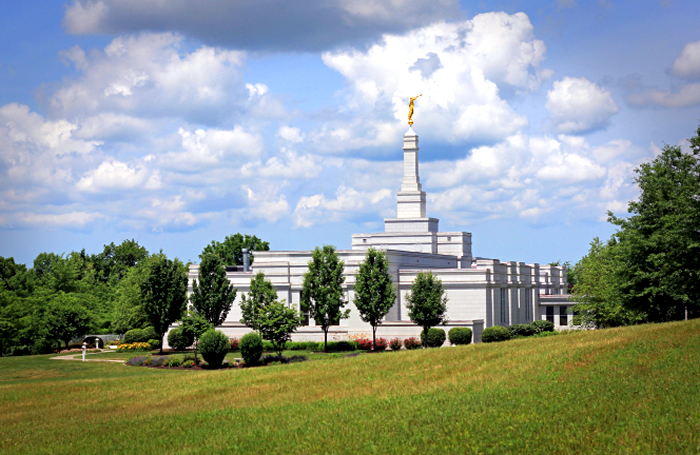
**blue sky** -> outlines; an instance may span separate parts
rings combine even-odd
[[[453,0],[357,0],[237,1],[76,0],[64,4],[55,1],[3,2],[0,22],[0,255],[30,264],[39,252],[100,251],[103,244],[134,238],[150,250],[194,261],[205,245],[235,232],[254,234],[270,242],[273,249],[309,249],[325,243],[350,248],[350,234],[383,231],[383,218],[395,216],[395,195],[401,181],[401,147],[409,96],[425,93],[416,104],[414,130],[420,135],[422,183],[428,195],[428,215],[439,218],[441,231],[472,231],[474,255],[527,262],[578,261],[594,236],[609,237],[614,229],[605,221],[607,209],[621,215],[639,192],[633,181],[633,168],[657,155],[664,144],[684,146],[700,123],[700,33],[696,25],[700,4],[689,1],[520,1],[460,2]]]

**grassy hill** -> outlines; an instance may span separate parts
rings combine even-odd
[[[162,370],[111,364],[49,360],[49,356],[0,358],[0,452],[5,453],[260,453],[269,454],[344,453],[461,453],[601,453],[700,453],[700,320],[687,322],[640,326],[553,337],[419,351],[392,352],[261,368],[213,371]]]

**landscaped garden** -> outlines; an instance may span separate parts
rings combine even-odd
[[[0,453],[25,453],[377,453],[698,453],[700,442],[700,320],[575,333],[568,336],[517,339],[504,342],[354,356],[327,354],[312,361],[255,368],[204,370],[136,368],[117,363],[51,360],[51,355],[0,358]],[[125,355],[112,352],[88,355],[92,358]],[[303,351],[286,351],[290,356]]]

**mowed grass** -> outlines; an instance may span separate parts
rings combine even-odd
[[[457,453],[601,453],[700,453],[700,320],[580,333],[573,335],[419,351],[391,352],[347,358],[341,357],[263,368],[198,371],[140,368],[111,363],[60,361],[44,356],[0,359],[0,451],[4,454],[27,453],[145,453],[262,453],[267,454],[348,453]]]

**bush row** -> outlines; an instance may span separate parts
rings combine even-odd
[[[528,324],[515,324],[508,327],[496,326],[490,327],[485,329],[482,334],[482,343],[505,341],[511,339],[535,336],[548,336],[542,334],[550,333],[554,333],[554,323],[544,320],[538,320]]]
[[[152,339],[159,339],[159,335],[155,331],[154,327],[148,327],[144,329],[134,329],[127,331],[124,335],[123,341],[127,344],[138,343],[138,342],[145,343]]]

